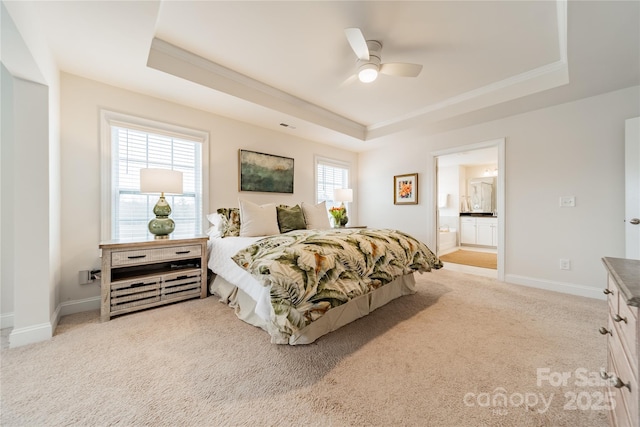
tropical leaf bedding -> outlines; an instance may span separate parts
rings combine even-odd
[[[325,314],[329,310],[362,295],[369,293],[401,276],[415,272],[425,272],[442,267],[442,263],[425,244],[400,231],[384,229],[346,229],[342,230],[298,230],[278,235],[268,236],[241,250],[232,257],[233,261],[253,275],[262,285],[270,288],[272,310],[271,321],[275,330],[270,332],[275,342],[286,343],[292,333],[303,328]]]

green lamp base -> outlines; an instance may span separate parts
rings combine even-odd
[[[153,210],[156,217],[149,222],[148,229],[155,237],[155,239],[169,239],[169,234],[173,232],[175,228],[175,222],[167,216],[171,213],[171,209],[164,196],[163,193]]]
[[[155,236],[155,239],[169,239],[169,234],[173,232],[175,228],[175,223],[172,219],[165,216],[158,216],[149,222],[148,227],[149,231]]]

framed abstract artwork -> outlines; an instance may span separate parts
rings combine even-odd
[[[418,204],[418,176],[417,172],[412,174],[400,175],[394,176],[394,204],[398,205],[407,204]]]
[[[246,191],[282,193],[288,193],[292,194],[294,191],[294,159],[286,157],[239,149],[239,191]]]

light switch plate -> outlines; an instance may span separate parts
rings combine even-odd
[[[576,205],[575,196],[561,196],[560,199],[560,207],[575,207]]]

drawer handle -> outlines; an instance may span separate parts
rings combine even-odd
[[[611,331],[607,329],[603,326],[604,327],[600,327],[599,330],[600,334],[604,335],[608,334],[612,335],[612,333]]]
[[[603,292],[605,295],[612,294],[613,294],[613,291],[612,291],[608,289],[604,289]]]
[[[128,259],[139,259],[144,258],[148,255],[137,255],[133,256],[128,256]]]
[[[630,383],[624,383],[617,375],[613,374],[609,374],[603,370],[604,371],[601,371],[600,375],[602,379],[606,380],[610,379],[611,380],[611,384],[616,388],[620,389],[621,388],[626,387],[631,391]]]
[[[179,254],[186,254],[190,253],[190,250],[186,250],[184,251],[177,251],[174,253]]]
[[[613,318],[613,319],[615,322],[619,322],[624,321],[624,323],[627,323],[627,321],[626,317],[622,317],[618,314],[616,314]]]

